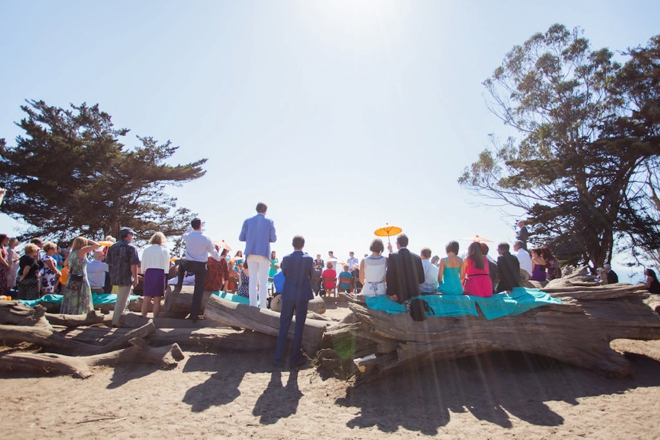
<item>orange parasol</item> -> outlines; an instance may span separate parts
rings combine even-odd
[[[226,249],[228,252],[232,251],[232,248],[223,240],[212,240],[212,243],[222,249]]]
[[[462,240],[477,242],[477,243],[481,243],[492,242],[492,240],[480,237],[481,236],[476,235],[472,237],[465,238]]]
[[[103,247],[109,247],[113,244],[115,244],[111,241],[99,241],[98,244]]]
[[[402,228],[401,228],[397,226],[390,225],[387,223],[382,227],[374,231],[374,234],[377,236],[384,237],[388,237],[388,243],[390,242],[389,237],[396,235],[402,232]]]

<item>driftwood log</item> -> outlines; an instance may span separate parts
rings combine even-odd
[[[483,316],[429,317],[423,322],[414,322],[408,314],[387,315],[383,312],[368,309],[357,301],[348,305],[353,317],[327,330],[317,357],[321,366],[344,378],[358,374],[361,380],[369,380],[384,373],[403,370],[415,364],[432,359],[436,360],[451,359],[495,351],[517,351],[541,355],[601,373],[611,378],[624,377],[632,374],[631,366],[624,356],[610,348],[610,341],[621,338],[645,340],[660,339],[660,317],[653,311],[660,303],[639,287],[623,284],[597,286],[582,273],[543,289],[552,296],[562,300],[562,304],[541,306],[522,314],[488,321]]]
[[[279,331],[280,314],[269,310],[228,301],[213,295],[207,302],[204,314],[205,319],[212,321],[222,326],[230,326],[243,328],[270,335],[277,336]],[[324,333],[331,323],[326,321],[307,319],[303,336],[303,348],[309,353],[315,353],[319,348]],[[291,325],[289,331],[289,339],[293,340],[294,332],[294,325]]]
[[[38,374],[71,375],[81,378],[86,378],[92,375],[91,367],[96,366],[108,365],[113,366],[118,364],[133,363],[154,364],[162,368],[173,368],[177,366],[179,361],[185,358],[177,343],[168,346],[154,348],[147,346],[146,342],[138,337],[130,340],[131,347],[106,353],[89,356],[70,356],[48,353],[8,353],[0,355],[0,369],[6,371],[30,372]]]
[[[73,356],[86,356],[106,353],[127,347],[132,338],[144,338],[155,330],[154,322],[149,322],[141,327],[130,331],[106,345],[100,346],[81,343],[67,338],[55,331],[45,316],[45,309],[39,305],[31,308],[16,301],[4,301],[0,306],[0,330],[0,340],[5,345],[19,344],[26,342],[38,345],[51,352]],[[8,322],[22,320],[23,324],[10,324]],[[10,315],[16,315],[18,318],[11,318]]]
[[[174,293],[171,286],[168,286],[166,291],[163,312],[180,313],[185,314],[189,313],[192,303],[192,299],[194,290],[194,286],[182,286],[181,292]],[[212,295],[212,291],[204,291],[203,297],[199,313],[203,314],[205,306],[208,300]]]

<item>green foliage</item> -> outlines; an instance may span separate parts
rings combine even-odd
[[[203,176],[205,159],[182,165],[169,165],[165,162],[178,150],[169,141],[162,145],[150,137],[137,137],[140,145],[129,149],[119,141],[129,130],[115,128],[109,115],[99,109],[98,105],[88,106],[84,103],[67,110],[46,105],[43,101],[32,100],[20,108],[28,115],[17,124],[25,131],[25,136],[17,136],[15,147],[7,147],[4,141],[0,144],[0,179],[7,181],[8,191],[2,209],[14,218],[23,220],[31,226],[25,235],[38,235],[65,242],[78,235],[101,238],[108,234],[117,235],[120,226],[130,226],[143,238],[157,231],[170,235],[182,234],[192,214],[185,208],[176,208],[176,200],[165,194],[166,185],[181,184]]]
[[[535,227],[533,241],[551,244],[560,258],[573,263],[591,261],[595,266],[611,259],[616,236],[622,236],[651,243],[650,237],[658,237],[658,230],[648,212],[648,198],[639,182],[649,162],[658,165],[657,114],[658,94],[648,92],[651,84],[657,89],[657,55],[654,51],[655,63],[633,58],[623,66],[614,61],[608,49],[593,51],[579,29],[570,31],[561,25],[554,25],[544,34],[535,34],[521,46],[514,47],[506,56],[503,63],[484,84],[493,99],[487,103],[491,111],[520,133],[520,140],[508,139],[503,145],[491,136],[491,148],[481,153],[478,161],[468,167],[459,179],[461,185],[485,197],[495,199],[524,210]],[[659,40],[656,36],[651,45],[657,49]],[[638,48],[637,52],[647,54],[647,49]],[[640,117],[643,108],[648,114]]]

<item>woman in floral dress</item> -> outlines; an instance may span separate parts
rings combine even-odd
[[[42,295],[54,293],[54,290],[61,273],[57,268],[57,264],[54,256],[57,251],[57,246],[53,242],[49,242],[44,245],[43,250],[45,254],[42,258],[42,262],[44,263],[44,267],[41,284],[41,293]]]
[[[65,265],[70,268],[69,276],[64,293],[60,313],[76,315],[86,314],[93,310],[93,306],[91,288],[87,276],[86,266],[87,264],[86,255],[101,246],[98,243],[79,236],[73,242],[71,250]]]

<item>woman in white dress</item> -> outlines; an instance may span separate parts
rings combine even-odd
[[[381,239],[374,239],[370,247],[372,254],[361,261],[360,268],[360,281],[363,285],[362,293],[367,297],[374,297],[386,294],[386,278],[387,258],[382,255],[384,245]]]

